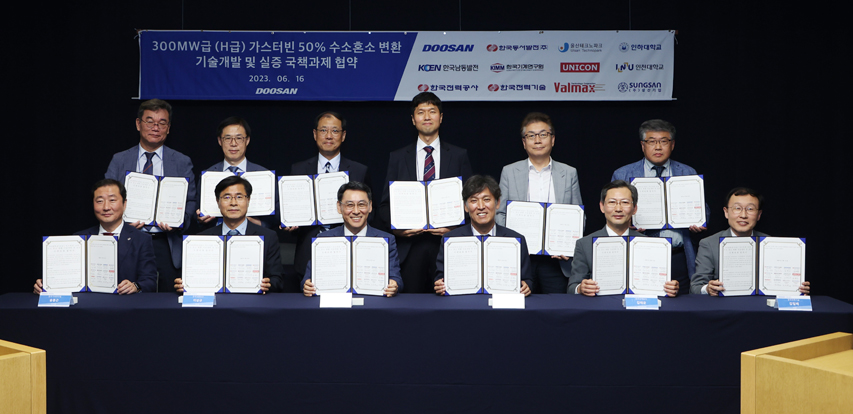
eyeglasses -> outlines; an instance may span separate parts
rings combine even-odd
[[[169,126],[170,123],[168,121],[162,120],[158,122],[148,119],[150,120],[140,120],[143,125],[149,129],[153,129],[156,126],[161,128],[165,128]]]
[[[651,147],[655,147],[659,144],[663,147],[667,147],[671,144],[670,143],[672,140],[664,138],[664,139],[655,140],[651,139],[647,139],[642,141],[648,146]]]
[[[544,131],[537,134],[538,133],[528,133],[522,136],[526,139],[532,141],[536,139],[538,137],[544,140],[550,138],[554,135],[550,132],[548,131]]]
[[[321,135],[325,135],[330,132],[333,136],[337,136],[341,134],[342,130],[336,128],[330,129],[324,128],[320,128],[322,129],[314,129]]]
[[[222,140],[229,144],[231,144],[233,139],[238,144],[242,144],[246,139],[246,137],[238,135],[239,136],[226,136],[222,137]]]
[[[609,208],[616,208],[617,205],[624,208],[629,208],[633,206],[633,202],[630,200],[624,199],[626,200],[619,200],[611,199],[606,201],[605,205]]]
[[[751,205],[746,207],[742,207],[741,205],[735,205],[731,207],[728,209],[737,215],[740,214],[745,210],[747,214],[748,215],[752,216],[757,214],[758,210],[756,207]]]
[[[368,209],[369,203],[367,202],[362,201],[358,203],[357,204],[352,202],[343,203],[342,205],[345,211],[352,211],[356,209],[356,208],[360,211],[364,212]]]
[[[229,194],[230,195],[224,195],[219,198],[220,200],[229,203],[233,200],[235,200],[239,203],[241,203],[245,201],[248,201],[249,197],[249,196],[241,194],[238,194],[233,196]]]

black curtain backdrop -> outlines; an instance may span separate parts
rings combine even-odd
[[[706,177],[706,196],[712,212],[707,236],[727,226],[722,210],[724,194],[734,186],[747,185],[765,194],[767,202],[758,228],[772,235],[806,237],[808,244],[807,279],[812,281],[813,293],[853,302],[853,284],[846,268],[847,207],[851,198],[840,177],[848,146],[842,134],[844,75],[851,62],[849,24],[842,20],[840,6],[830,2],[749,4],[740,1],[682,2],[672,0],[575,2],[529,1],[437,0],[428,3],[381,0],[329,0],[321,3],[291,2],[198,0],[124,3],[104,0],[78,3],[19,3],[8,9],[7,45],[13,50],[4,61],[6,105],[4,150],[8,163],[5,196],[6,241],[3,254],[5,270],[0,292],[29,291],[40,272],[42,236],[68,234],[95,224],[88,190],[95,180],[102,178],[112,155],[139,142],[133,122],[138,104],[138,49],[134,29],[199,30],[425,31],[432,30],[678,30],[675,58],[675,102],[447,102],[440,138],[468,149],[475,172],[499,177],[502,166],[525,157],[518,131],[522,119],[529,111],[543,111],[554,119],[557,139],[553,157],[577,168],[588,215],[587,233],[602,227],[604,220],[596,205],[599,191],[616,168],[642,158],[636,129],[644,120],[663,117],[679,129],[673,159],[686,163]],[[316,154],[311,134],[313,118],[324,109],[342,112],[349,122],[344,154],[369,166],[377,190],[384,179],[389,152],[415,140],[407,102],[381,102],[170,101],[174,108],[173,124],[167,145],[191,157],[197,173],[223,158],[213,130],[226,116],[241,115],[250,122],[254,135],[248,151],[248,159],[286,175],[292,163]]]

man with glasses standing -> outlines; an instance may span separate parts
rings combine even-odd
[[[616,180],[605,185],[602,189],[600,197],[600,211],[605,215],[606,223],[604,228],[582,238],[576,243],[568,289],[568,293],[581,294],[588,296],[595,296],[600,290],[597,282],[592,280],[593,248],[593,239],[597,237],[632,236],[645,236],[631,228],[631,221],[633,216],[637,211],[638,193],[636,187],[622,180]],[[671,279],[664,284],[664,290],[669,297],[675,297],[679,292],[680,281]]]
[[[346,119],[338,112],[326,111],[316,116],[313,134],[314,140],[318,149],[318,154],[306,160],[293,164],[290,175],[310,175],[344,171],[349,171],[349,180],[363,183],[369,187],[371,183],[371,178],[367,166],[341,156],[341,147],[346,138]],[[292,226],[283,229],[294,233],[297,241],[295,249],[294,266],[300,280],[304,277],[305,271],[311,255],[311,239],[320,233],[332,228],[328,226]],[[373,218],[370,214],[368,221]]]
[[[182,234],[189,226],[191,216],[197,207],[197,192],[195,178],[192,170],[193,166],[189,157],[164,145],[166,138],[170,131],[172,115],[172,108],[170,104],[160,99],[154,99],[143,102],[139,107],[136,122],[136,127],[140,137],[138,145],[114,155],[105,174],[105,178],[109,178],[124,183],[126,171],[170,177],[186,177],[188,181],[188,188],[183,229],[172,228],[167,224],[161,223],[157,226],[147,226],[140,221],[128,224],[144,231],[152,237],[158,274],[158,292],[174,291],[173,281],[180,276],[182,253]]]
[[[637,162],[619,168],[613,174],[611,180],[622,180],[629,182],[632,177],[668,177],[673,176],[696,175],[696,170],[689,166],[670,159],[675,143],[676,129],[671,123],[660,119],[652,119],[642,123],[639,129],[642,150],[645,158]],[[639,230],[652,237],[668,237],[672,239],[671,267],[674,279],[680,281],[681,294],[689,293],[690,277],[695,271],[696,249],[691,239],[691,233],[699,233],[706,230],[705,226],[692,225],[689,229]],[[706,206],[706,224],[710,215],[710,210]]]
[[[506,226],[506,205],[508,200],[582,205],[577,171],[574,167],[552,160],[551,155],[555,142],[555,132],[550,117],[544,113],[532,112],[523,119],[521,130],[523,148],[528,153],[528,158],[503,167],[500,179],[500,188],[503,195],[497,212],[496,221],[501,226]],[[564,256],[538,256],[534,253],[530,258],[533,269],[535,293],[566,293],[568,278],[571,273],[571,258]]]

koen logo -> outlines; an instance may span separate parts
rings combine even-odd
[[[499,90],[499,85],[495,84],[491,84],[488,86],[488,90],[494,92]]]
[[[497,73],[501,72],[505,70],[505,65],[500,63],[495,63],[490,66],[490,70],[496,73]]]
[[[490,44],[486,46],[487,50],[487,51],[491,52],[495,52],[498,50],[498,46],[494,44]]]
[[[474,44],[466,45],[461,44],[457,45],[435,44],[433,45],[424,45],[422,52],[473,52],[474,48]]]
[[[418,90],[422,92],[427,91],[429,91],[429,86],[426,84],[422,84],[418,85]]]
[[[565,73],[595,73],[599,72],[600,66],[600,62],[592,63],[562,62],[560,68],[560,72]]]
[[[298,88],[256,88],[256,94],[263,95],[293,95],[297,94]]]
[[[436,71],[441,71],[441,65],[439,64],[427,64],[423,65],[419,65],[418,67],[418,71],[423,71],[427,72]]]

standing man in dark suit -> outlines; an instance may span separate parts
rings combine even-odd
[[[318,237],[383,237],[388,239],[388,270],[389,282],[384,291],[384,296],[389,297],[396,295],[403,283],[400,273],[396,241],[393,235],[371,227],[368,223],[368,218],[372,210],[372,191],[367,185],[356,181],[350,181],[340,187],[337,193],[337,210],[344,218],[344,225],[319,234]],[[309,259],[302,282],[304,296],[313,296],[316,292],[316,288],[311,279],[311,263]]]
[[[173,279],[180,277],[182,250],[182,234],[189,227],[190,219],[197,207],[197,192],[193,166],[190,158],[163,145],[170,130],[172,115],[172,106],[166,102],[155,98],[142,103],[138,109],[136,127],[140,135],[139,144],[127,150],[114,154],[104,177],[124,182],[127,171],[171,177],[186,177],[188,181],[188,188],[183,229],[172,228],[163,222],[158,226],[146,226],[140,221],[129,224],[149,234],[153,239],[158,275],[158,292],[173,291]]]
[[[292,165],[291,175],[311,175],[343,171],[349,171],[349,180],[371,185],[371,178],[367,166],[341,156],[341,146],[346,137],[346,119],[337,112],[327,111],[318,115],[315,119],[315,126],[313,132],[313,136],[318,149],[318,155]],[[297,241],[295,250],[294,265],[300,280],[304,276],[306,267],[310,259],[311,253],[311,239],[321,232],[330,229],[323,226],[293,226],[284,228],[287,231],[294,232]]]
[[[270,292],[280,292],[282,287],[281,273],[282,267],[278,238],[274,230],[270,230],[250,222],[246,216],[252,191],[252,187],[248,180],[236,175],[227,177],[218,183],[215,190],[218,205],[223,216],[223,223],[198,234],[203,235],[220,235],[224,236],[257,235],[263,236],[264,248],[264,265],[261,289],[265,293]],[[183,292],[182,278],[177,278],[173,281],[176,292]]]
[[[554,127],[549,116],[543,113],[534,112],[527,115],[522,123],[521,132],[523,146],[529,158],[508,165],[503,168],[500,179],[500,186],[503,196],[495,220],[502,226],[506,225],[507,200],[514,200],[553,203],[582,205],[577,170],[573,167],[553,160],[551,154],[555,141]],[[533,254],[531,258],[537,293],[566,293],[568,278],[571,273],[571,258],[564,256],[541,256]]]
[[[611,180],[623,180],[630,183],[630,177],[662,177],[692,175],[697,175],[696,170],[689,166],[670,159],[675,144],[676,128],[670,123],[660,119],[652,119],[642,123],[639,129],[642,150],[645,158],[637,162],[626,165],[614,171]],[[672,241],[671,267],[674,278],[680,282],[681,294],[689,294],[690,277],[695,271],[696,248],[691,239],[691,233],[700,233],[706,230],[707,226],[699,226],[693,225],[689,229],[639,230],[649,236],[656,237],[670,237]],[[710,216],[710,212],[706,204],[706,225]]]
[[[97,235],[118,236],[117,277],[119,281],[117,288],[117,294],[131,294],[141,292],[156,292],[157,286],[157,276],[153,245],[150,237],[131,225],[126,225],[122,219],[126,204],[126,190],[122,182],[110,179],[102,179],[93,185],[92,192],[94,211],[100,225],[75,233],[75,235]],[[42,290],[42,280],[38,279],[34,286],[34,293],[39,294]]]
[[[572,271],[568,287],[568,293],[582,294],[588,296],[595,296],[599,290],[598,283],[592,280],[593,246],[593,239],[597,237],[618,236],[645,236],[631,228],[631,219],[637,211],[638,192],[634,186],[622,180],[615,180],[603,187],[600,199],[600,210],[605,215],[606,223],[605,227],[582,238],[576,244],[572,267]],[[675,297],[679,292],[679,280],[670,280],[664,284],[664,290],[669,297]]]
[[[251,139],[251,129],[247,121],[240,117],[232,116],[222,121],[217,128],[217,140],[224,153],[224,160],[209,167],[205,171],[241,173],[257,171],[268,171],[268,169],[248,161],[246,157],[246,151]],[[250,222],[269,228],[274,228],[277,221],[275,216],[248,217]],[[200,210],[196,209],[196,213],[199,223],[210,224],[216,218],[212,216],[202,216]]]
[[[462,193],[465,210],[471,218],[471,224],[461,226],[447,233],[444,237],[488,236],[503,237],[513,237],[521,240],[521,250],[520,254],[521,268],[521,293],[528,297],[532,293],[533,276],[529,254],[524,236],[510,229],[496,224],[495,217],[498,206],[501,200],[501,191],[497,182],[490,176],[474,175],[464,183]],[[440,246],[436,261],[436,271],[433,284],[435,294],[444,295],[446,288],[444,281],[444,247],[443,242]]]
[[[439,139],[439,128],[443,119],[442,104],[440,99],[432,92],[422,92],[414,97],[411,106],[413,124],[418,132],[418,141],[390,153],[382,199],[380,205],[380,216],[386,227],[391,229],[389,181],[429,181],[435,179],[461,176],[464,181],[473,174],[466,150]],[[450,228],[400,230],[395,228],[392,232],[397,238],[404,288],[404,293],[429,293],[433,291],[433,278],[441,237],[452,229]]]
[[[764,203],[764,197],[754,190],[744,187],[738,187],[729,191],[726,197],[726,204],[723,209],[730,227],[726,230],[714,234],[701,240],[699,244],[699,249],[696,259],[696,273],[691,276],[691,284],[690,289],[692,294],[707,294],[711,296],[719,296],[725,289],[718,275],[720,241],[720,237],[768,237],[768,235],[754,230],[761,216]],[[808,296],[810,290],[810,282],[806,281],[799,286],[799,292]]]

